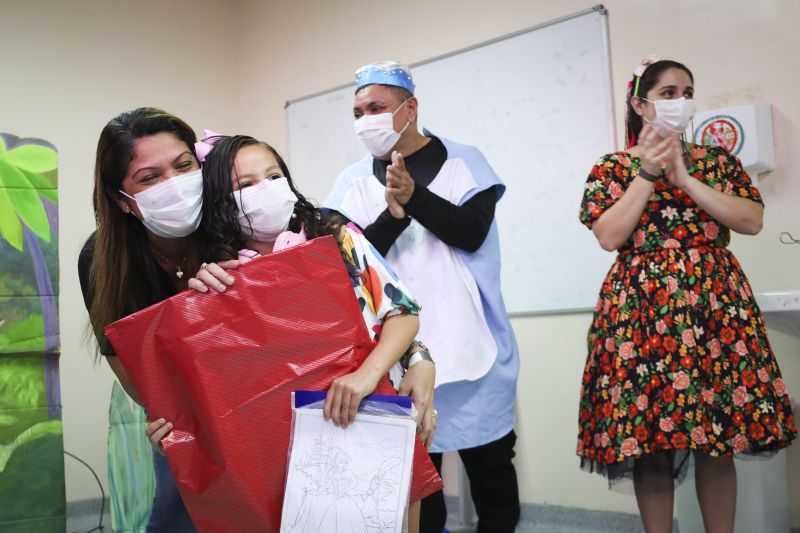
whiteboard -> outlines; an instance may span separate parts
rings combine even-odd
[[[438,136],[478,147],[508,188],[497,206],[496,217],[500,234],[503,296],[510,314],[539,314],[593,309],[602,280],[615,256],[602,250],[591,232],[577,221],[584,183],[593,164],[604,154],[616,150],[606,12],[601,5],[585,11],[412,66],[419,107],[418,125]],[[324,201],[340,171],[366,154],[353,133],[352,114],[354,84],[348,85],[286,103],[289,165],[301,191],[318,202]]]

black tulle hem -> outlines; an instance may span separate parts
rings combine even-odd
[[[693,454],[705,453],[701,450],[683,449],[677,450],[671,449],[629,457],[623,461],[611,464],[605,464],[586,457],[580,457],[580,468],[589,473],[595,473],[607,478],[610,490],[631,494],[633,490],[633,482],[641,476],[651,474],[670,475],[673,479],[676,487],[687,479],[693,479],[694,462],[692,458]],[[721,454],[717,457],[732,457],[737,460],[765,460],[771,458],[782,449],[790,445],[792,441],[784,441],[765,449],[749,449],[739,453]]]

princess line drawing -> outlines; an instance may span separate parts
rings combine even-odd
[[[286,533],[392,533],[401,531],[410,474],[410,463],[404,476],[403,465],[410,462],[405,449],[404,426],[371,424],[362,420],[343,430],[328,423],[317,424],[314,437],[306,431],[307,439],[302,439],[303,430],[301,422],[305,417],[300,416],[296,422],[295,439],[291,457],[283,512],[282,531]]]

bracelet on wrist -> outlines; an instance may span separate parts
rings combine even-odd
[[[414,340],[407,351],[401,358],[400,363],[404,370],[408,370],[417,363],[424,360],[429,361],[433,363],[433,360],[427,347],[420,341]]]
[[[423,361],[428,361],[434,363],[430,355],[427,351],[421,351],[415,353],[411,356],[409,360],[408,367],[410,369],[416,364]]]
[[[652,183],[656,182],[661,178],[660,174],[656,175],[647,172],[644,168],[640,167],[638,170],[638,176]]]

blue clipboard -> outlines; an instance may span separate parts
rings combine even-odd
[[[314,403],[324,401],[327,395],[327,391],[314,391],[300,390],[294,392],[294,408],[301,408]],[[372,394],[365,397],[362,402],[368,401],[396,405],[404,409],[411,409],[412,405],[412,400],[410,396],[383,395],[381,394]]]

